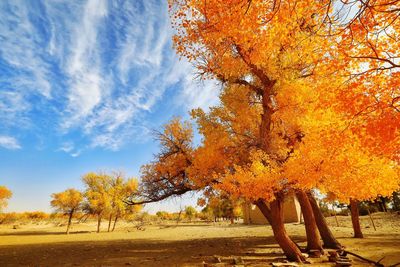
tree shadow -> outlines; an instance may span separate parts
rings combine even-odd
[[[155,266],[159,265],[168,266],[202,266],[201,262],[215,262],[214,254],[224,259],[233,256],[241,256],[246,263],[269,263],[277,259],[281,259],[284,256],[272,237],[245,237],[241,238],[216,238],[198,239],[179,241],[173,241],[141,239],[128,240],[73,242],[10,246],[0,247],[0,266],[114,266]],[[300,237],[295,237],[296,240],[304,239]]]
[[[66,235],[66,233],[64,232],[56,231],[58,232],[52,231],[54,232],[46,231],[17,231],[19,232],[14,232],[0,233],[0,236],[32,236],[51,235]],[[94,231],[92,231],[72,231],[68,234],[71,235],[77,234],[90,233]]]

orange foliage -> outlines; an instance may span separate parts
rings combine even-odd
[[[189,168],[190,177],[200,186],[212,184],[216,188],[254,201],[258,199],[273,200],[276,193],[298,188],[304,189],[319,188],[326,192],[332,192],[343,201],[353,197],[361,200],[375,197],[379,194],[387,195],[399,187],[398,159],[399,155],[399,73],[394,65],[379,56],[397,53],[399,29],[397,20],[389,26],[392,38],[387,37],[378,38],[371,46],[367,37],[375,33],[375,27],[383,29],[390,14],[365,11],[361,22],[353,22],[340,31],[341,25],[335,24],[338,17],[330,1],[273,1],[171,0],[170,8],[176,33],[174,38],[176,51],[196,64],[203,78],[213,77],[224,83],[220,106],[214,108],[207,114],[200,110],[194,111],[193,115],[197,120],[200,132],[204,136],[202,144],[194,153],[193,163]],[[333,20],[327,24],[327,13]],[[376,70],[363,72],[364,68]],[[339,30],[334,35],[332,29]],[[371,60],[371,52],[376,53]],[[366,23],[366,30],[361,23]]]
[[[0,186],[0,212],[3,208],[7,207],[7,200],[12,197],[12,193],[8,188],[4,186]]]

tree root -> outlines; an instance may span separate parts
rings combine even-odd
[[[339,250],[339,255],[343,256],[347,256],[345,255],[349,254],[356,257],[369,263],[371,263],[378,267],[383,267],[385,266],[381,263],[380,263],[383,259],[384,257],[382,258],[378,261],[374,261],[363,257],[355,253],[345,250]]]

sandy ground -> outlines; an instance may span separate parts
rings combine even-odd
[[[273,237],[270,226],[253,225],[249,226],[240,224],[230,225],[224,223],[214,224],[196,224],[182,223],[177,226],[175,224],[147,225],[144,230],[138,230],[133,224],[122,223],[114,233],[103,232],[99,234],[95,233],[95,223],[75,224],[70,235],[63,234],[65,228],[44,222],[40,224],[28,224],[20,225],[20,229],[13,229],[12,225],[0,225],[0,266],[157,266],[161,267],[174,266],[203,266],[202,262],[213,263],[215,254],[227,263],[233,257],[241,257],[246,266],[269,266],[271,262],[281,261],[283,256]],[[361,218],[365,239],[353,239],[350,217],[339,217],[339,228],[334,218],[328,218],[328,222],[332,226],[332,230],[346,249],[373,260],[378,260],[384,257],[382,262],[386,267],[400,262],[400,215],[379,213],[373,214],[377,231],[374,230],[368,216]],[[287,230],[296,242],[301,246],[305,245],[304,226],[300,224],[286,224]],[[327,258],[323,257],[319,259],[310,259],[312,264],[306,266],[334,266],[326,262]],[[369,265],[352,257],[353,266],[367,266]]]

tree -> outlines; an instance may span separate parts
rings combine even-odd
[[[103,216],[108,213],[111,209],[111,199],[109,193],[111,182],[111,178],[109,175],[101,173],[95,173],[91,172],[86,174],[81,178],[86,188],[84,192],[84,195],[86,203],[86,207],[90,213],[97,215],[97,221],[98,219],[97,228],[97,232],[100,232],[101,221]]]
[[[75,189],[71,188],[59,193],[55,193],[51,195],[52,199],[50,203],[52,207],[56,208],[59,211],[65,213],[69,215],[68,223],[67,227],[66,234],[69,234],[69,232],[72,220],[74,213],[80,209],[82,202],[83,198],[82,193]]]
[[[108,192],[110,199],[110,205],[109,218],[108,231],[114,231],[117,223],[118,219],[122,217],[128,213],[132,213],[137,211],[141,208],[138,205],[133,207],[128,206],[126,202],[130,197],[132,195],[136,192],[138,187],[138,183],[136,178],[131,178],[125,179],[123,173],[115,173],[110,176],[110,188]],[[114,224],[111,230],[111,223],[114,216]]]
[[[392,170],[396,168],[390,158],[379,156],[370,144],[375,134],[364,132],[362,125],[366,122],[371,126],[381,118],[385,118],[385,125],[379,124],[378,131],[375,136],[387,137],[382,129],[389,126],[391,139],[398,140],[397,122],[399,117],[386,112],[384,117],[381,112],[371,120],[362,117],[356,127],[352,127],[351,102],[343,101],[345,108],[340,109],[340,99],[364,96],[370,101],[377,97],[377,93],[370,94],[365,88],[368,83],[355,83],[353,87],[341,86],[345,76],[355,68],[363,67],[363,61],[344,53],[356,48],[345,42],[348,36],[328,38],[332,29],[325,24],[326,12],[331,13],[330,1],[315,2],[311,1],[228,1],[182,1],[171,1],[171,12],[177,33],[174,39],[176,48],[179,53],[197,64],[198,69],[203,78],[215,78],[236,92],[241,92],[237,88],[246,87],[249,95],[241,100],[249,107],[244,112],[256,111],[257,132],[249,128],[238,132],[233,123],[222,126],[226,132],[219,140],[229,140],[221,154],[225,159],[230,143],[238,139],[238,135],[254,137],[253,148],[241,155],[240,161],[234,160],[222,167],[226,173],[220,180],[219,188],[232,194],[237,194],[254,202],[269,220],[277,240],[289,259],[301,261],[303,257],[297,247],[286,234],[282,218],[282,202],[286,193],[294,190],[301,194],[315,187],[327,189],[336,185],[336,173],[339,185],[348,187],[348,178],[359,181],[366,175],[357,175],[366,170],[361,162],[373,156],[373,166],[370,170],[376,171],[380,165],[385,170],[378,177],[390,180],[388,186],[378,187],[376,191],[394,190],[397,178]],[[306,224],[309,249],[321,249],[316,231],[315,222],[312,218]],[[378,83],[386,78],[387,73],[374,77],[372,89],[379,88]],[[211,120],[210,124],[227,121],[229,114],[216,116],[219,120]],[[393,100],[397,101],[396,92],[390,101],[378,101],[392,106],[389,112],[393,111]],[[386,99],[388,90],[379,90],[378,99]],[[345,166],[345,173],[338,173],[332,167]],[[348,151],[354,152],[349,161],[344,160]],[[374,184],[358,185],[366,191]],[[323,138],[322,143],[319,139],[325,133],[334,139]],[[202,158],[209,164],[214,163],[205,158],[213,156],[208,154]],[[345,191],[347,199],[353,197],[351,191]],[[311,210],[313,205],[302,205],[303,209]],[[310,198],[300,198],[306,204]],[[211,137],[207,142],[217,144]],[[239,121],[233,112],[234,122]],[[303,152],[308,156],[302,160]],[[333,77],[332,68],[337,72]],[[347,134],[344,144],[342,137]],[[203,168],[197,168],[201,173]]]
[[[12,193],[8,188],[4,186],[0,186],[0,211],[2,211],[2,209],[7,207],[8,204],[7,201],[9,199],[12,197]]]
[[[185,216],[189,219],[190,223],[195,216],[196,216],[197,212],[197,211],[194,207],[190,206],[186,206],[185,209]]]
[[[187,122],[181,122],[179,118],[174,118],[168,123],[164,125],[162,131],[155,131],[155,139],[161,144],[160,153],[156,155],[152,162],[141,167],[141,182],[136,194],[132,194],[130,199],[125,202],[131,205],[139,205],[163,200],[172,196],[178,196],[190,191],[198,189],[188,176],[187,172],[187,168],[191,165],[193,157],[193,151],[192,142],[193,134],[191,125]]]

